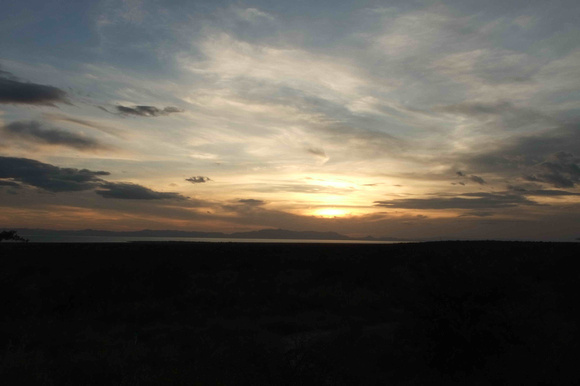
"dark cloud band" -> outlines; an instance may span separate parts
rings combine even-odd
[[[564,152],[559,152],[552,155],[545,161],[534,166],[534,173],[525,176],[525,180],[536,182],[543,182],[551,184],[555,187],[560,188],[571,188],[580,182],[580,160],[574,157],[572,154]]]
[[[66,92],[56,87],[26,82],[22,82],[5,71],[0,71],[0,103],[7,104],[20,104],[45,105],[54,106],[55,103],[60,103],[71,104],[67,99]]]
[[[184,180],[194,184],[205,183],[212,180],[208,177],[202,176],[195,176],[191,177]]]
[[[127,199],[138,200],[149,200],[172,199],[177,199],[182,200],[187,198],[177,193],[169,192],[158,192],[142,186],[140,185],[129,183],[105,183],[100,186],[96,193],[105,198]]]
[[[154,106],[146,106],[140,105],[132,107],[128,107],[120,105],[115,106],[118,113],[125,115],[132,115],[137,116],[150,117],[165,116],[170,114],[175,113],[183,112],[184,111],[176,107],[169,106],[162,109],[158,108]]]
[[[52,192],[60,192],[81,191],[93,189],[104,182],[101,177],[111,174],[105,171],[91,171],[86,169],[62,168],[30,159],[7,157],[0,157],[0,178],[9,178],[22,183]]]
[[[12,181],[4,180],[0,180],[0,187],[5,187],[20,188],[20,184],[17,183]]]
[[[453,209],[486,209],[515,207],[521,205],[536,205],[536,203],[520,195],[512,194],[476,193],[467,193],[456,197],[446,198],[441,197],[420,199],[399,199],[384,201],[375,201],[375,206],[390,208],[407,209],[430,209],[434,210]]]
[[[111,174],[105,171],[91,171],[86,169],[62,168],[30,159],[9,157],[0,157],[0,179],[9,179],[13,181],[6,181],[5,186],[12,186],[15,181],[50,192],[76,192],[96,189],[96,193],[105,198],[127,199],[138,200],[187,199],[178,193],[168,192],[158,192],[137,184],[105,181],[101,177]]]
[[[266,202],[262,200],[252,199],[241,199],[237,202],[247,205],[252,206],[260,206],[266,204]]]
[[[106,147],[94,139],[78,135],[64,130],[52,128],[44,128],[40,122],[36,121],[16,121],[4,126],[0,130],[5,136],[22,141],[40,144],[71,147],[80,150],[89,150],[104,149]]]
[[[464,178],[466,178],[481,185],[482,185],[486,184],[486,182],[482,177],[474,175],[467,175],[461,171],[457,171],[456,174],[458,176]],[[465,185],[464,183],[460,183],[461,185]]]

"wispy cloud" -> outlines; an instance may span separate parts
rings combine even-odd
[[[268,22],[276,20],[274,16],[270,14],[260,10],[256,8],[250,8],[232,7],[233,11],[239,19],[252,23]]]
[[[221,81],[237,88],[242,86],[245,80],[252,80],[258,82],[265,82],[300,90],[311,95],[333,100],[342,95],[346,98],[356,92],[358,87],[363,86],[366,82],[357,74],[358,70],[331,57],[312,53],[301,49],[259,45],[239,40],[225,33],[218,33],[210,36],[199,44],[199,48],[204,54],[205,60],[201,61],[195,60],[183,61],[184,67],[196,74],[216,77]]]
[[[67,122],[82,126],[87,127],[98,130],[103,132],[120,138],[124,138],[123,131],[119,129],[91,121],[68,116],[61,114],[43,114],[43,118],[55,122]]]

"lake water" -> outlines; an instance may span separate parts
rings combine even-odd
[[[179,237],[118,237],[96,236],[46,236],[22,235],[31,242],[48,243],[113,243],[136,242],[201,242],[224,243],[286,243],[333,244],[386,244],[407,243],[412,241],[383,241],[375,240],[371,241],[367,240],[323,240],[301,239],[251,239],[229,238],[201,238]]]

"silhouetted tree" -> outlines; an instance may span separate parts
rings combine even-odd
[[[1,231],[0,234],[0,242],[5,241],[3,240],[11,241],[28,242],[29,240],[22,237],[18,235],[16,231],[12,230],[8,231]]]

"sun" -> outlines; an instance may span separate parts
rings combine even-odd
[[[322,208],[324,209],[319,209],[314,212],[314,215],[327,218],[341,217],[346,215],[347,211],[343,209],[335,208]]]

